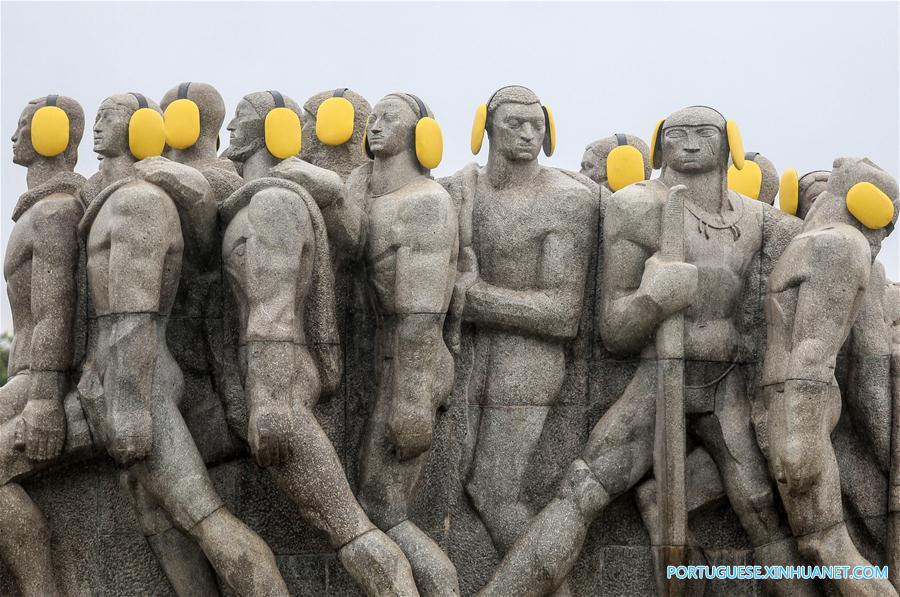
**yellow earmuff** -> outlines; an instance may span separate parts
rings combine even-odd
[[[275,107],[266,114],[264,123],[265,143],[268,150],[272,155],[280,159],[285,159],[299,154],[302,144],[302,131],[299,116],[292,110],[286,107],[281,92],[269,90],[274,100]]]
[[[848,192],[846,198],[846,204],[849,211],[857,220],[869,229],[877,230],[888,226],[892,221],[894,213],[894,205],[890,198],[880,189],[872,183],[865,181],[855,184]]]
[[[737,170],[743,170],[745,163],[745,157],[742,139],[740,132],[735,121],[726,119],[726,124],[725,131],[732,161]],[[655,169],[661,168],[661,134],[665,119],[658,121],[651,138],[650,150],[652,167]],[[696,107],[705,107],[717,112],[719,111],[706,106],[693,106]]]
[[[335,146],[345,143],[352,137],[354,126],[355,111],[353,105],[344,95],[348,88],[341,88],[334,91],[333,96],[322,102],[317,110],[315,131],[318,139],[326,145]]]
[[[196,103],[187,97],[190,82],[186,82],[179,85],[177,99],[167,106],[164,113],[164,118],[166,138],[166,143],[172,148],[181,150],[186,149],[194,145],[200,137],[200,110]]]
[[[750,198],[758,200],[762,185],[762,171],[758,164],[753,160],[756,154],[750,153],[745,156],[744,169],[739,169],[733,164],[729,166],[727,176],[728,188]]]
[[[792,168],[787,168],[781,177],[779,189],[779,207],[782,211],[791,215],[796,215],[799,204],[799,179],[797,171]]]
[[[137,99],[139,107],[132,115],[128,123],[129,146],[130,151],[138,161],[150,157],[160,156],[164,149],[166,141],[166,134],[164,121],[162,115],[157,111],[149,107],[147,100],[141,93],[130,93]]]
[[[32,117],[31,124],[31,139],[32,145],[36,152],[45,157],[54,157],[64,152],[68,145],[69,139],[69,120],[67,114],[57,105],[58,95],[50,95],[46,97],[45,105],[37,110]]]
[[[659,151],[658,146],[661,142],[660,135],[662,127],[666,119],[660,119],[655,126],[651,135],[650,154],[651,167],[654,169],[661,169],[661,151]]]
[[[626,135],[618,133],[615,135],[618,145],[608,154],[606,163],[608,184],[611,190],[615,192],[631,184],[644,180],[644,159],[640,151],[627,143]]]
[[[473,154],[477,155],[481,150],[486,129],[486,124],[488,116],[488,107],[498,92],[507,87],[496,90],[489,99],[487,103],[479,105],[476,110],[471,131],[470,148]],[[551,110],[546,106],[541,104],[545,122],[545,134],[542,143],[542,148],[545,154],[549,157],[554,153],[556,144],[556,134],[555,121]]]
[[[409,93],[405,94],[414,100],[417,105],[419,117],[415,127],[415,149],[418,162],[424,168],[430,170],[436,168],[442,160],[443,146],[442,131],[436,120],[428,116],[427,108],[424,103],[419,97]],[[365,153],[371,160],[375,158],[369,146],[365,130],[362,143]]]

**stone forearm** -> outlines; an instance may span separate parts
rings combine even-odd
[[[159,344],[157,325],[157,315],[145,313],[127,313],[111,315],[114,320],[110,333],[109,369],[104,377],[107,400],[111,402],[108,408],[111,412],[123,413],[149,410],[153,385],[152,380],[158,356]]]
[[[563,300],[554,291],[518,291],[496,287],[481,281],[467,290],[464,311],[464,319],[473,323],[490,325],[517,330],[536,335],[559,339],[568,339],[574,337],[577,331],[578,317],[574,309],[567,309]]]
[[[289,341],[253,341],[246,344],[247,365],[247,375],[244,385],[250,410],[280,402],[286,402],[290,400],[294,371],[294,343]]]
[[[639,290],[634,293],[610,302],[604,309],[604,313],[601,322],[601,332],[602,340],[607,349],[618,354],[633,354],[639,352],[650,340],[664,317],[662,309],[649,295]]]

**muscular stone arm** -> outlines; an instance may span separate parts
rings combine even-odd
[[[247,208],[249,229],[245,247],[244,293],[247,301],[246,341],[247,359],[247,375],[245,386],[250,412],[249,441],[261,467],[279,463],[288,457],[289,443],[287,439],[290,428],[290,402],[295,374],[294,357],[297,323],[297,285],[301,279],[300,266],[305,236],[312,240],[311,223],[299,197],[286,189],[268,188],[257,193]]]
[[[181,231],[174,205],[159,190],[142,187],[123,188],[110,200],[110,241],[108,271],[108,287],[109,315],[111,320],[109,365],[104,378],[104,388],[108,405],[109,427],[112,437],[109,446],[110,454],[122,464],[130,464],[145,457],[151,448],[152,428],[150,405],[153,373],[159,352],[157,326],[161,305],[162,282],[169,252],[180,240]]]
[[[396,331],[393,352],[396,363],[393,379],[393,400],[389,423],[391,438],[402,460],[414,457],[430,448],[432,441],[434,410],[452,388],[452,360],[443,340],[442,327],[446,309],[448,283],[455,275],[458,227],[456,214],[448,197],[438,195],[412,199],[401,215],[404,225],[404,238],[396,253],[395,298]]]
[[[770,280],[770,293],[777,293],[791,286],[799,286],[786,380],[807,380],[830,384],[833,379],[836,357],[859,310],[865,288],[869,281],[871,264],[870,248],[864,237],[857,231],[847,226],[836,227],[814,232],[806,240],[804,263],[782,282]],[[823,264],[819,258],[823,255],[830,255],[829,264]]]
[[[65,420],[62,409],[62,402],[68,385],[68,370],[72,367],[73,349],[73,328],[76,300],[76,271],[78,255],[77,225],[82,212],[79,202],[72,196],[50,196],[33,206],[33,223],[34,239],[31,274],[31,308],[34,324],[31,343],[29,402],[24,412],[26,455],[33,460],[51,459],[58,455],[65,438]]]

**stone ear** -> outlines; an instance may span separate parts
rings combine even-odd
[[[799,202],[799,180],[797,171],[792,168],[787,168],[781,178],[779,190],[779,208],[786,213],[792,215],[796,215]]]
[[[661,140],[660,136],[662,132],[662,127],[666,119],[660,119],[655,126],[651,135],[650,150],[650,161],[653,169],[661,169]]]
[[[556,139],[556,134],[555,123],[552,112],[547,106],[542,105],[542,109],[545,117],[545,136],[543,142],[543,150],[546,156],[551,157],[555,151]]]
[[[753,199],[758,199],[762,185],[762,172],[758,164],[750,160],[746,160],[743,169],[738,169],[733,163],[728,169],[727,179],[728,181],[728,188]]]
[[[473,155],[477,155],[480,151],[482,147],[485,132],[487,116],[487,104],[480,104],[476,110],[472,125],[470,147]]]
[[[333,97],[326,99],[319,107],[316,114],[316,126],[315,130],[317,138],[324,144],[332,146],[340,145],[347,142],[353,135],[355,111],[352,103],[343,96],[346,88],[335,90]]]
[[[31,143],[36,152],[45,157],[53,157],[64,152],[68,145],[69,137],[69,122],[68,115],[57,105],[58,95],[51,95],[46,97],[46,105],[38,109],[33,116],[31,122]]]

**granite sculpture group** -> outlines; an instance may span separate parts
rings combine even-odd
[[[37,480],[53,491],[92,462],[114,461],[138,526],[173,592],[179,595],[316,595],[243,518],[212,470],[239,461],[244,480],[259,466],[305,522],[282,516],[279,528],[308,524],[319,531],[360,593],[376,596],[643,594],[648,585],[573,572],[591,536],[604,534],[591,524],[632,489],[652,570],[645,579],[662,595],[714,593],[718,587],[669,578],[668,566],[717,558],[692,530],[699,516],[720,504],[716,517],[735,515],[759,565],[889,565],[889,579],[768,580],[762,589],[780,595],[896,595],[900,585],[900,286],[889,283],[876,256],[897,219],[898,182],[868,159],[837,158],[830,171],[783,175],[759,153],[745,153],[736,124],[708,106],[687,107],[658,122],[649,145],[634,135],[617,134],[588,145],[578,173],[540,165],[538,154],[552,155],[557,139],[552,112],[525,86],[502,87],[476,110],[471,151],[490,140],[486,165],[471,164],[446,179],[431,178],[442,154],[441,131],[425,101],[406,92],[387,95],[373,107],[348,88],[315,94],[303,107],[275,90],[248,94],[237,104],[226,151],[216,155],[226,104],[212,85],[194,82],[174,86],[159,105],[137,92],[110,96],[99,106],[93,132],[100,170],[88,180],[73,172],[86,118],[75,99],[53,95],[29,101],[13,134],[14,162],[27,168],[27,190],[16,203],[4,267],[15,332],[0,407],[0,585],[28,596],[114,592],[59,566],[58,538],[28,487]],[[341,395],[342,424],[363,429],[356,453],[337,443],[319,398]],[[551,494],[535,500],[531,477],[550,433],[572,446],[544,465]],[[438,487],[426,472],[441,449],[456,455],[462,474]],[[602,394],[604,404],[573,411],[584,429],[549,430],[575,394],[585,406]],[[455,491],[437,525],[422,527],[416,504]],[[455,540],[449,537],[466,516],[484,525]],[[462,413],[455,435],[447,429],[451,412]],[[475,550],[477,533],[490,541]]]

